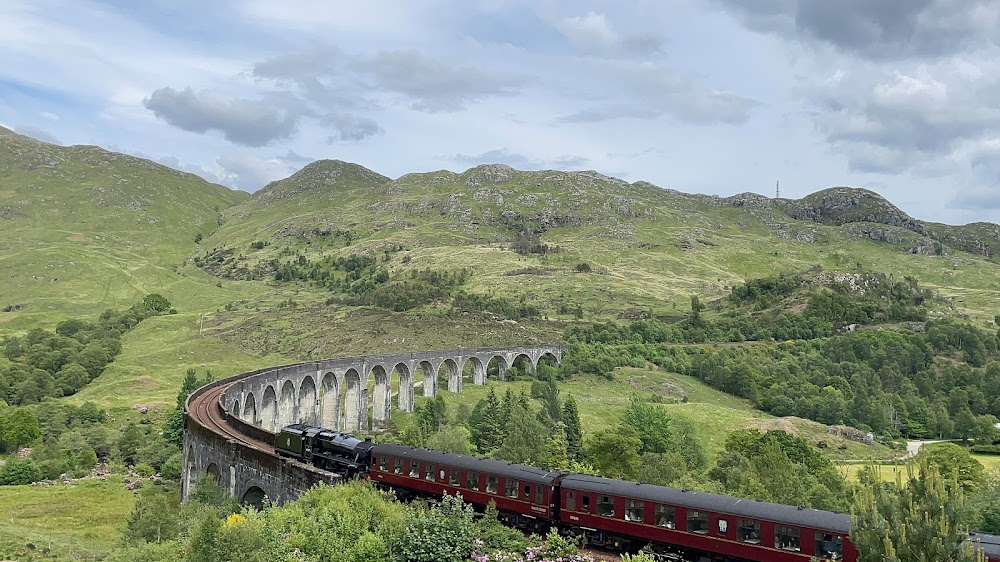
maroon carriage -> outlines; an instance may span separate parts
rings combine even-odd
[[[854,561],[858,557],[848,538],[851,522],[850,515],[724,496],[574,474],[565,476],[561,482],[561,523],[584,530],[591,542],[619,548],[637,548],[648,544],[655,550],[687,557],[708,553],[703,560],[744,560],[764,562],[807,562],[813,559]]]
[[[555,521],[558,479],[565,473],[540,468],[398,445],[380,444],[372,449],[370,477],[373,482],[393,488],[401,495],[439,497],[445,494],[460,494],[465,501],[481,508],[494,501],[503,518],[512,524],[522,528],[540,531],[547,529]]]

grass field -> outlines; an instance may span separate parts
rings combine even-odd
[[[900,474],[905,478],[907,474],[907,466],[904,464],[873,464],[876,470],[883,480],[895,481],[896,474]],[[982,464],[987,472],[992,471],[1000,471],[1000,456],[996,455],[971,455]],[[850,480],[856,480],[858,472],[869,464],[864,463],[841,464],[839,468],[844,475]]]
[[[124,526],[135,501],[133,492],[126,490],[121,476],[110,476],[106,482],[90,479],[53,487],[14,486],[4,487],[0,493],[0,559],[25,560],[99,560],[120,545]]]

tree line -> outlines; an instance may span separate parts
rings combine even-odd
[[[160,295],[150,294],[125,311],[106,310],[95,323],[72,318],[58,323],[54,330],[33,329],[23,336],[6,338],[3,342],[3,354],[11,363],[6,367],[0,367],[0,400],[15,405],[36,403],[47,397],[56,397],[72,395],[101,374],[121,351],[121,336],[146,318],[163,314],[175,313],[167,299]]]

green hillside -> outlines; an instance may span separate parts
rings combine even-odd
[[[97,314],[109,307],[126,306],[150,291],[194,296],[204,291],[191,289],[191,284],[209,284],[179,277],[175,272],[195,245],[195,236],[210,234],[218,225],[220,213],[244,199],[246,195],[148,161],[90,146],[58,147],[0,129],[0,268],[5,274],[0,286],[0,311],[0,329],[19,329],[50,317],[55,320],[66,315]],[[210,306],[209,301],[202,296],[199,305]]]
[[[400,281],[420,270],[445,271],[466,268],[470,275],[457,288],[470,293],[520,300],[538,309],[541,318],[563,321],[682,315],[694,293],[707,301],[724,295],[743,280],[818,267],[834,272],[880,272],[900,278],[911,275],[938,294],[934,313],[969,317],[989,326],[1000,297],[1000,268],[993,249],[1000,246],[1000,227],[980,224],[958,227],[919,222],[869,190],[832,188],[799,200],[773,199],[748,193],[726,198],[668,191],[644,182],[629,183],[593,172],[521,172],[502,165],[482,165],[460,174],[444,171],[408,175],[392,180],[359,166],[338,161],[318,161],[286,179],[271,184],[225,213],[224,225],[207,238],[193,257],[203,270],[224,279],[274,282],[282,268],[306,269],[337,257],[368,255],[377,259],[370,271],[383,270]],[[322,282],[284,282],[282,287],[296,287],[300,315],[326,311],[321,303],[331,294]],[[259,306],[242,314],[237,303],[222,320],[229,328],[257,313]],[[281,338],[292,342],[305,333],[285,325]],[[242,333],[261,330],[250,319]],[[322,328],[312,325],[308,334],[323,337]],[[334,301],[348,304],[366,301],[349,298]]]

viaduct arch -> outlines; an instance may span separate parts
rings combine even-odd
[[[186,501],[192,485],[202,474],[209,474],[224,486],[232,496],[246,503],[257,504],[265,497],[278,503],[293,499],[316,483],[336,481],[336,475],[275,455],[272,445],[274,433],[283,426],[293,423],[311,424],[347,432],[366,430],[390,418],[392,408],[413,412],[415,391],[421,386],[423,396],[436,396],[438,392],[438,372],[447,373],[447,391],[461,393],[466,365],[471,365],[471,384],[484,385],[490,375],[505,381],[507,371],[518,360],[534,371],[544,356],[561,363],[565,345],[536,345],[504,348],[482,348],[375,355],[314,361],[263,369],[216,381],[192,393],[186,405],[182,498]],[[375,379],[369,390],[369,378]]]

